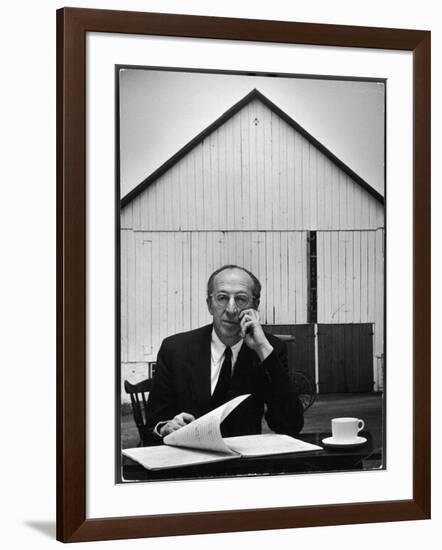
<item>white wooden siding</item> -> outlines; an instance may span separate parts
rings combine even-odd
[[[317,231],[317,283],[318,323],[374,323],[374,369],[376,369],[377,357],[383,355],[384,335],[384,229],[367,231]],[[381,386],[381,379],[374,378],[378,388]]]
[[[307,271],[306,232],[150,232],[125,230],[122,234],[121,282],[122,286],[121,319],[122,363],[141,363],[155,360],[162,339],[169,335],[201,326],[212,321],[205,302],[207,280],[211,273],[224,264],[233,263],[241,265],[255,273],[262,283],[261,318],[264,323],[291,324],[307,323]]]
[[[384,207],[379,202],[294,129],[259,101],[254,100],[206,138],[133,200],[122,212],[122,227],[148,231],[235,230],[285,230],[376,229],[384,226]]]

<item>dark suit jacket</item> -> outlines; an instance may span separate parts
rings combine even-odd
[[[303,428],[303,409],[288,375],[286,344],[266,332],[268,340],[275,350],[260,364],[257,354],[243,343],[234,368],[228,400],[239,395],[250,393],[252,395],[238,406],[222,423],[222,435],[227,436],[257,434],[261,433],[261,421],[264,414],[270,428],[275,432],[296,435]],[[171,419],[180,412],[186,412],[198,417],[212,410],[211,401],[211,340],[212,324],[198,329],[174,335],[164,340],[158,354],[156,370],[151,391],[149,395],[147,411],[147,436],[144,443],[157,444],[162,441],[153,431],[158,422]]]

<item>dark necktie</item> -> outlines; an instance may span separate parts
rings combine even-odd
[[[232,373],[232,351],[230,347],[225,347],[224,360],[222,365],[217,383],[213,394],[211,400],[212,408],[216,408],[227,401],[227,396],[229,391]]]

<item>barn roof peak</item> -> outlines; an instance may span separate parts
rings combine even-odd
[[[253,89],[205,129],[197,135],[139,184],[128,193],[121,200],[121,208],[123,208],[180,160],[189,152],[205,139],[209,135],[220,127],[253,100],[258,99],[273,112],[281,118],[299,133],[362,187],[371,195],[380,202],[384,204],[384,197],[372,187],[349,167],[337,157],[326,147],[286,113],[270,100],[261,92],[256,88]]]

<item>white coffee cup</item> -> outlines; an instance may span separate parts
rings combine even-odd
[[[356,439],[358,433],[364,428],[365,424],[363,420],[357,418],[347,417],[343,417],[341,418],[335,418],[331,420],[332,426],[332,431],[333,439],[344,442],[351,441]]]

